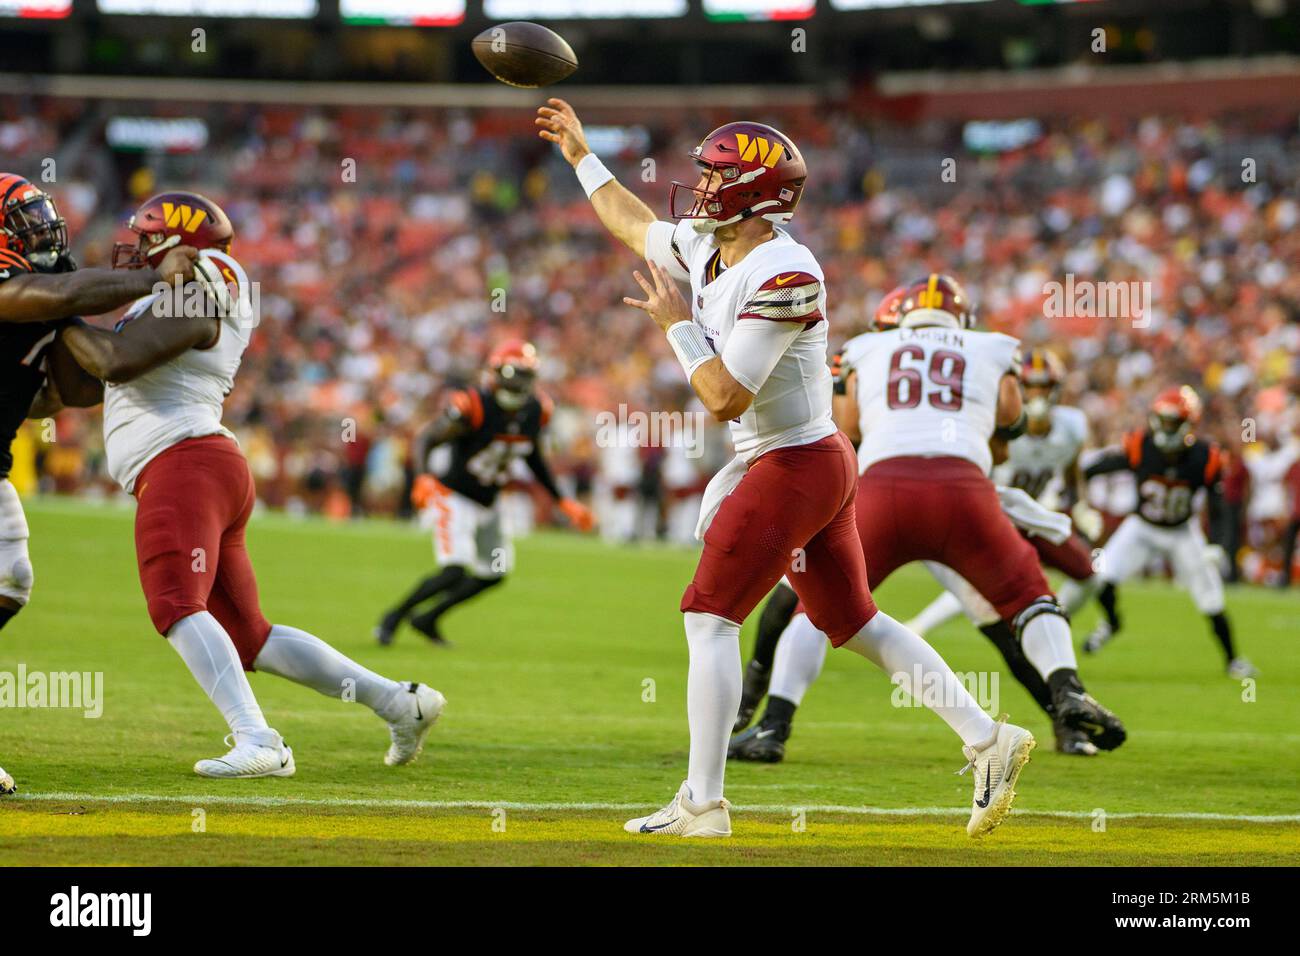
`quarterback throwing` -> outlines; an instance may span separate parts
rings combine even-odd
[[[588,147],[573,108],[553,98],[536,119],[542,139],[560,145],[606,229],[648,263],[648,274],[633,273],[645,296],[623,301],[646,312],[665,333],[695,393],[716,420],[729,422],[737,456],[714,477],[704,495],[697,532],[705,548],[681,602],[690,659],[687,688],[690,752],[687,778],[667,807],[626,823],[625,830],[641,835],[726,836],[732,831],[723,786],[728,741],[741,699],[740,625],[756,605],[787,573],[811,620],[835,645],[850,648],[909,685],[915,680],[952,689],[934,709],[960,737],[977,781],[968,834],[985,834],[1004,819],[1014,797],[1014,784],[1035,743],[1028,731],[990,718],[930,645],[874,606],[855,522],[856,462],[851,444],[832,421],[824,275],[813,254],[781,228],[794,215],[808,174],[801,153],[787,136],[760,123],[730,123],[711,132],[691,154],[700,174],[694,184],[674,182],[668,202],[676,224],[661,222],[645,204],[615,180]],[[675,282],[690,283],[689,304]]]

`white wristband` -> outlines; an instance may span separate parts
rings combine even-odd
[[[615,178],[594,153],[588,153],[574,168],[580,183],[589,199],[597,189]]]
[[[708,340],[699,327],[694,322],[683,320],[669,327],[667,334],[668,340],[685,372],[689,383],[695,370],[713,358],[715,354]]]

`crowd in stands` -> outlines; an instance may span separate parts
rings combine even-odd
[[[620,298],[634,291],[635,256],[607,238],[564,160],[535,137],[528,110],[438,110],[110,102],[0,98],[0,147],[7,168],[38,180],[52,157],[57,174],[43,181],[66,215],[79,261],[100,266],[136,202],[163,188],[192,188],[221,202],[238,230],[234,252],[261,287],[262,319],[226,408],[226,419],[249,454],[265,504],[333,515],[403,511],[412,471],[410,440],[437,409],[442,391],[474,380],[491,345],[510,334],[532,339],[542,356],[541,382],[558,407],[549,442],[559,475],[582,495],[602,481],[595,415],[619,409],[698,412],[661,333]],[[1142,424],[1152,395],[1168,384],[1191,384],[1206,401],[1203,431],[1222,443],[1230,461],[1225,508],[1211,517],[1214,533],[1255,581],[1276,577],[1287,529],[1300,508],[1300,125],[1295,114],[1045,119],[1031,142],[1010,151],[979,154],[963,146],[961,125],[897,126],[831,107],[748,116],[782,128],[802,147],[811,178],[791,231],[817,253],[827,275],[832,343],[858,333],[886,290],[918,274],[941,270],[960,277],[978,305],[983,325],[1056,349],[1070,369],[1064,399],[1086,410],[1097,447]],[[709,108],[584,116],[612,171],[665,215],[669,181],[695,178],[687,150],[728,115]],[[33,422],[17,479],[48,491],[109,494],[96,413],[63,413],[54,442]],[[109,147],[104,132],[109,115],[200,117],[207,126],[207,145],[185,152],[126,152]],[[1072,283],[1123,283],[1127,304],[1052,300],[1049,288]],[[641,449],[635,487],[652,505],[664,496],[662,450]],[[704,477],[725,452],[721,434],[692,463]],[[653,517],[638,534],[663,532]]]

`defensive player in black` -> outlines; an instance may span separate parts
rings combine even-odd
[[[1102,585],[1097,597],[1107,616],[1086,639],[1083,650],[1095,653],[1119,632],[1121,624],[1117,609],[1117,585],[1146,566],[1155,556],[1165,558],[1208,622],[1225,655],[1228,674],[1238,679],[1256,673],[1249,661],[1236,654],[1230,623],[1225,613],[1222,577],[1194,512],[1195,495],[1203,488],[1211,498],[1221,493],[1222,457],[1217,444],[1195,436],[1194,429],[1200,417],[1200,399],[1189,386],[1166,389],[1158,395],[1149,414],[1148,428],[1127,434],[1121,447],[1104,455],[1085,470],[1086,477],[1126,470],[1133,472],[1138,496],[1137,508],[1112,535],[1096,562]]]
[[[550,417],[550,400],[534,391],[538,358],[533,345],[512,339],[495,350],[489,360],[489,384],[453,393],[444,411],[416,444],[416,461],[419,468],[428,468],[431,450],[441,447],[448,453],[432,474],[419,475],[411,496],[416,507],[434,512],[434,546],[441,570],[421,581],[400,604],[384,615],[374,633],[380,644],[390,644],[403,620],[438,644],[446,644],[437,623],[448,610],[501,582],[513,566],[513,550],[495,505],[500,490],[511,478],[512,465],[521,459],[574,525],[585,532],[595,524],[591,511],[577,501],[562,497],[540,448],[540,436]],[[423,612],[412,615],[421,604],[435,602]]]
[[[27,548],[28,528],[20,500],[8,477],[13,466],[12,445],[25,418],[47,418],[66,406],[88,407],[101,401],[102,385],[83,373],[59,337],[60,328],[75,316],[107,312],[149,293],[156,283],[191,277],[194,250],[175,250],[159,268],[129,274],[100,269],[78,270],[69,250],[66,224],[49,195],[21,176],[0,172],[0,630],[19,613],[29,600],[35,577]],[[0,794],[14,791],[12,777],[0,771]]]
[[[60,339],[59,329],[76,316],[108,312],[151,292],[156,284],[180,276],[183,281],[191,278],[194,249],[179,250],[162,262],[162,268],[127,272],[99,269],[78,270],[69,250],[66,224],[49,195],[21,176],[0,172],[0,629],[26,604],[34,579],[26,548],[27,528],[17,496],[7,478],[13,463],[11,447],[24,418],[46,418],[65,406],[92,406],[101,400],[100,384],[84,374]]]

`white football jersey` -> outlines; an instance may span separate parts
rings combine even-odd
[[[826,294],[823,273],[812,252],[777,227],[774,238],[759,245],[732,268],[723,268],[714,236],[696,232],[688,220],[679,223],[657,222],[648,227],[645,258],[655,261],[681,282],[690,281],[693,322],[703,331],[715,353],[720,355],[739,322],[767,321],[804,323],[758,390],[750,407],[729,425],[737,455],[747,462],[772,449],[810,443],[836,433],[831,411],[832,382],[827,360]]]
[[[1013,370],[1019,341],[1004,334],[928,326],[867,333],[850,340],[843,349],[844,371],[853,370],[862,438],[859,448],[860,472],[882,460],[897,457],[961,457],[976,463],[987,475],[993,462],[988,444],[996,425],[996,410],[1001,378]]]
[[[132,492],[137,475],[152,458],[183,439],[218,434],[234,437],[221,423],[224,398],[233,387],[235,375],[256,322],[248,277],[240,265],[228,256],[206,250],[200,254],[218,260],[227,279],[237,283],[241,307],[221,321],[219,339],[211,348],[193,348],[127,383],[105,385],[103,424],[108,472],[127,491]],[[118,329],[156,306],[170,308],[169,300],[156,294],[135,301],[118,324]]]
[[[1055,405],[1050,410],[1050,428],[1046,435],[1038,436],[1026,433],[1008,444],[1008,460],[994,468],[995,484],[1021,489],[1049,508],[1058,508],[1065,482],[1065,469],[1079,454],[1087,440],[1088,428],[1086,416],[1079,408]]]

